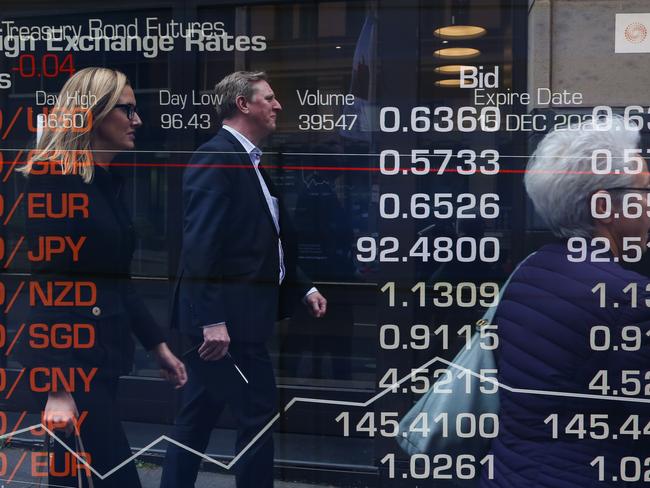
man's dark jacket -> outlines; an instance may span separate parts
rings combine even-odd
[[[177,280],[173,296],[171,317],[173,326],[190,335],[202,335],[202,326],[225,321],[231,340],[243,342],[264,342],[273,334],[274,324],[277,319],[291,314],[292,308],[311,286],[296,266],[296,245],[295,234],[281,200],[263,169],[260,168],[271,194],[280,200],[279,237],[253,165],[244,148],[231,133],[222,128],[217,135],[197,150],[191,159],[183,175],[183,199],[184,203],[183,244]],[[282,239],[286,274],[281,287],[279,284],[279,261],[278,238]]]

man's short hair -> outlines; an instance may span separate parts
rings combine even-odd
[[[246,71],[238,71],[230,74],[223,78],[215,87],[214,91],[221,103],[217,102],[215,107],[219,121],[229,118],[236,114],[238,109],[236,103],[237,97],[244,96],[247,100],[251,101],[255,90],[253,86],[256,82],[263,81],[267,81],[267,76],[265,72],[261,71],[254,72]]]

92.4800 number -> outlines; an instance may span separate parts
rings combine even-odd
[[[497,237],[485,237],[479,238],[466,236],[455,239],[448,237],[419,237],[409,250],[406,256],[398,256],[400,245],[398,237],[388,237],[378,238],[370,236],[358,238],[356,259],[360,262],[371,262],[377,259],[381,262],[405,262],[412,258],[426,263],[431,259],[436,262],[449,262],[455,260],[461,262],[473,262],[477,261],[489,263],[499,261],[500,245]]]

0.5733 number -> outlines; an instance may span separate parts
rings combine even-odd
[[[499,173],[500,168],[498,151],[490,149],[483,150],[479,154],[476,150],[466,149],[455,152],[450,149],[435,149],[431,152],[427,149],[414,149],[408,154],[400,154],[397,150],[386,149],[381,151],[379,161],[380,173],[387,176],[396,175],[414,175],[418,176],[431,174],[440,175],[447,173],[456,173],[460,175],[472,175],[476,174],[489,175],[495,175]]]

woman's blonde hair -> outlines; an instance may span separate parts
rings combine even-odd
[[[64,85],[58,97],[57,103],[51,112],[60,116],[64,114],[81,114],[84,118],[84,124],[89,130],[74,130],[51,127],[46,123],[42,135],[26,165],[20,171],[26,175],[30,173],[35,162],[50,162],[60,164],[62,174],[79,174],[86,184],[93,180],[94,172],[91,142],[94,131],[117,103],[125,86],[130,85],[126,75],[116,70],[100,67],[89,67],[76,72]],[[91,101],[88,106],[78,104],[79,100],[84,98]]]

